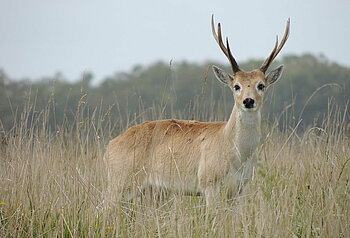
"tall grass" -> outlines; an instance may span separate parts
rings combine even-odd
[[[298,132],[297,126],[282,132],[275,126],[271,126],[264,132],[265,136],[259,149],[259,168],[252,181],[248,184],[244,196],[228,201],[224,197],[216,210],[208,213],[202,196],[186,196],[175,193],[158,194],[152,193],[130,203],[123,203],[118,207],[104,208],[103,203],[106,192],[106,170],[102,161],[105,144],[115,134],[114,127],[122,131],[122,123],[110,120],[109,113],[97,109],[91,111],[85,104],[83,95],[76,110],[74,124],[65,121],[54,130],[49,125],[49,120],[54,116],[54,109],[49,102],[47,109],[36,113],[33,103],[28,102],[20,120],[14,123],[13,129],[2,136],[0,157],[0,237],[209,237],[350,237],[350,147],[348,126],[345,121],[346,111],[331,108],[322,125],[318,127],[312,127],[302,133]],[[140,113],[131,118],[129,124],[159,118],[162,110],[153,107],[147,117],[140,102]]]

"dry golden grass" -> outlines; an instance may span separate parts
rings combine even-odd
[[[106,119],[94,112],[87,116],[82,113],[77,113],[75,125],[65,125],[55,132],[50,132],[47,122],[48,114],[44,112],[38,115],[38,119],[28,126],[30,113],[24,112],[21,120],[2,140],[0,155],[0,237],[173,237],[350,237],[350,150],[349,133],[340,112],[328,117],[321,128],[311,128],[303,133],[297,133],[293,128],[288,132],[280,132],[274,127],[268,129],[259,151],[259,168],[254,178],[249,184],[243,197],[228,201],[223,197],[219,207],[215,210],[208,212],[203,197],[168,193],[164,194],[150,193],[130,203],[123,203],[117,208],[102,208],[106,185],[106,171],[102,160],[104,148],[109,136],[103,133],[101,121]]]

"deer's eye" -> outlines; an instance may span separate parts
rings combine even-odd
[[[258,89],[259,90],[264,90],[265,86],[265,85],[261,83],[260,84],[259,83],[257,87]]]
[[[236,91],[240,90],[240,86],[236,84],[235,86],[234,84],[234,88]]]

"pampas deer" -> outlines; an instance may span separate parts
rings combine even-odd
[[[266,89],[280,78],[283,66],[278,67],[266,75],[267,70],[284,45],[289,35],[290,20],[287,21],[284,35],[279,45],[277,37],[274,48],[259,69],[247,72],[240,69],[230,50],[228,39],[223,44],[220,22],[216,32],[212,15],[212,30],[214,38],[229,61],[232,67],[233,75],[228,74],[217,66],[213,66],[214,73],[218,80],[228,86],[233,91],[234,105],[229,120],[225,122],[203,122],[171,119],[146,122],[130,128],[109,142],[105,156],[105,160],[108,170],[109,193],[113,196],[112,200],[119,201],[123,198],[128,199],[133,197],[138,190],[148,186],[154,186],[174,190],[204,194],[207,206],[213,206],[217,201],[221,185],[224,184],[230,188],[231,194],[238,193],[252,176],[257,160],[257,154],[256,150],[260,140],[261,110],[263,99]]]

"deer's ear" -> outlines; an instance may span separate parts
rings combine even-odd
[[[233,80],[230,75],[220,68],[214,65],[213,66],[213,71],[216,77],[220,82],[224,84],[229,85],[229,83]]]
[[[280,66],[270,72],[266,77],[267,85],[270,85],[278,81],[279,79],[282,74],[283,69],[283,65]]]

